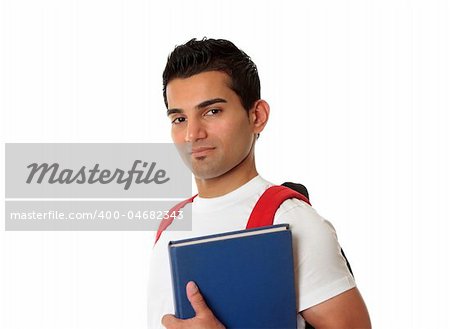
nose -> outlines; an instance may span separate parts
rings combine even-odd
[[[202,124],[200,120],[196,119],[189,119],[186,127],[185,142],[191,142],[189,143],[195,142],[201,139],[203,139],[207,136],[205,127]]]

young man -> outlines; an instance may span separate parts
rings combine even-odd
[[[256,169],[254,149],[256,140],[266,125],[269,115],[269,104],[260,98],[260,84],[256,66],[246,54],[229,41],[224,40],[204,39],[200,41],[194,39],[176,48],[169,57],[163,76],[163,93],[169,119],[172,126],[172,136],[184,161],[192,169],[199,193],[192,203],[193,232],[164,231],[152,251],[149,290],[149,328],[224,328],[205,302],[195,284],[191,281],[186,287],[189,299],[196,313],[194,318],[186,320],[177,319],[169,313],[174,312],[168,251],[167,246],[168,241],[197,236],[244,229],[253,207],[264,191],[272,184],[260,177]],[[274,224],[289,223],[292,231],[298,310],[298,328],[304,328],[305,320],[316,328],[370,328],[370,321],[366,307],[343,257],[332,225],[317,214],[315,210],[305,203],[296,199],[289,199],[282,204],[275,215]]]

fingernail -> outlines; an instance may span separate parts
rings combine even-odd
[[[194,283],[196,282],[191,281],[189,283],[188,281],[187,287],[188,293],[192,295],[193,294],[197,292],[198,290],[198,288],[196,284]]]

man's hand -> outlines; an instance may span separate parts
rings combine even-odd
[[[187,296],[196,314],[193,318],[184,320],[178,319],[173,315],[169,314],[164,315],[161,322],[163,326],[169,329],[186,329],[190,328],[201,329],[226,329],[215,316],[212,312],[207,305],[196,284],[191,280],[186,286]]]

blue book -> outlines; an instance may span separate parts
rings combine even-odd
[[[186,291],[186,284],[190,281],[196,282],[206,302],[218,319],[224,324],[227,329],[240,328],[297,328],[296,318],[297,314],[291,232],[287,223],[271,226],[169,242],[169,250],[176,317],[183,319],[194,317],[195,313],[187,298]]]

